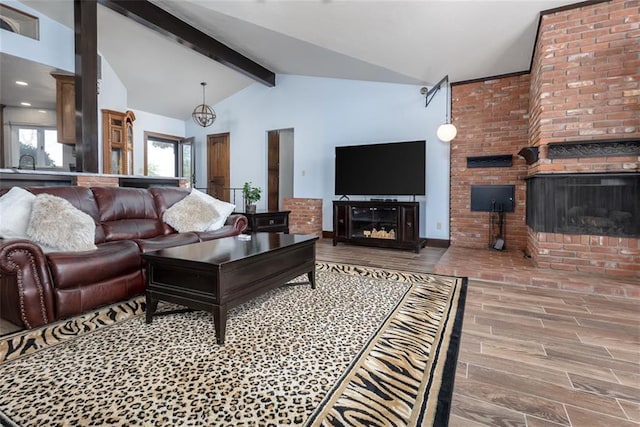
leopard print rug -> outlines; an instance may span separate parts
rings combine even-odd
[[[394,425],[438,425],[447,419],[466,284],[465,279],[318,262],[316,273],[317,290],[310,289],[306,275],[229,311],[225,346],[217,346],[212,315],[199,311],[156,317],[151,325],[144,322],[142,297],[64,322],[2,338],[0,346],[0,424],[24,426],[83,426],[96,425],[169,426]],[[174,305],[164,304],[158,310],[176,309]]]

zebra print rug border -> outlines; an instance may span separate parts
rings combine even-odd
[[[101,308],[97,310],[73,318],[60,321],[34,329],[20,331],[0,337],[0,364],[8,361],[13,360],[96,331],[103,328],[128,320],[136,316],[144,314],[145,306],[145,296],[139,296],[132,299]]]
[[[330,389],[304,422],[292,422],[299,425],[398,425],[446,425],[449,412],[462,323],[467,280],[462,278],[388,270],[350,265],[318,262],[317,272],[326,271],[359,278],[404,283],[409,287],[404,294],[353,361]],[[142,315],[144,311],[143,298],[139,297],[82,316],[38,329],[6,336],[0,339],[0,365],[23,358],[46,349],[124,322]],[[0,412],[0,425],[15,425],[8,416]]]
[[[412,287],[357,358],[306,423],[307,426],[348,426],[352,425],[381,426],[446,426],[448,422],[466,297],[467,278],[463,278],[376,269],[365,267],[344,265],[335,267],[348,274],[355,273],[414,283]],[[442,317],[436,326],[430,319],[434,312],[440,312]],[[432,341],[425,341],[425,331],[432,327]],[[433,297],[434,289],[439,295],[436,301]]]

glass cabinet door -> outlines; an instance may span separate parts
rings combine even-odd
[[[122,112],[104,109],[102,110],[103,118],[103,169],[104,173],[124,175],[132,175],[134,171],[133,164],[133,123],[135,116],[132,111]]]
[[[396,239],[398,234],[398,212],[396,207],[351,207],[351,238],[358,238]]]

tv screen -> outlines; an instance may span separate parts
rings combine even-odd
[[[387,143],[351,146],[341,146],[335,148],[335,195],[425,195],[426,141],[412,141],[408,142]]]

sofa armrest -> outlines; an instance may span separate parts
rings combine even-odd
[[[46,258],[41,248],[31,241],[22,239],[0,239],[0,274],[5,275],[12,275],[16,277],[19,312],[24,325],[28,328],[32,328],[53,322],[55,318],[52,283]]]
[[[239,232],[237,233],[242,233],[248,226],[248,220],[246,216],[242,214],[232,214],[226,219],[225,225],[231,225]]]

